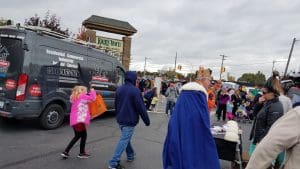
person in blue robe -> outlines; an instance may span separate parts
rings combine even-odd
[[[220,164],[215,143],[210,128],[210,124],[209,113],[207,103],[207,93],[205,88],[201,85],[195,82],[191,82],[184,85],[175,106],[174,112],[169,121],[167,134],[164,145],[163,152],[163,168],[166,169],[220,169]]]

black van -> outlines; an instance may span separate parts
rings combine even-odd
[[[59,127],[62,123],[65,116],[69,114],[70,110],[70,105],[69,98],[71,90],[75,85],[83,85],[88,86],[92,83],[96,91],[102,95],[106,103],[108,110],[114,110],[114,102],[115,90],[124,80],[124,69],[116,57],[111,56],[92,47],[78,43],[61,35],[42,28],[30,27],[23,28],[9,27],[0,27],[0,116],[8,118],[15,118],[19,119],[26,118],[38,118],[42,126],[46,129],[53,129]]]

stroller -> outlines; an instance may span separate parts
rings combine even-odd
[[[250,103],[251,102],[246,102],[242,104],[241,104],[236,112],[236,116],[237,122],[241,122],[245,123],[247,122],[252,123],[252,121],[250,117],[251,111],[250,107],[249,109]]]

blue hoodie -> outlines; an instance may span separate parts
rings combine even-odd
[[[125,84],[124,84],[117,89],[116,94],[115,102],[116,114],[117,122],[121,125],[132,126],[136,126],[136,125],[139,121],[139,115],[140,115],[146,126],[150,125],[150,121],[147,112],[146,107],[145,107],[141,93],[139,89],[135,87],[135,85],[137,77],[137,73],[132,71],[127,71],[125,74]]]

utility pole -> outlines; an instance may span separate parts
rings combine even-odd
[[[144,68],[143,77],[145,77],[146,65],[147,58],[148,59],[150,58],[145,57]]]
[[[222,60],[221,64],[220,75],[219,80],[221,80],[221,76],[223,71],[223,63],[225,59],[225,57],[228,57],[224,55],[219,55],[222,56]]]
[[[176,73],[176,67],[177,57],[177,53],[176,51],[175,60],[175,66],[174,70]]]
[[[273,61],[272,70],[271,74],[274,70],[274,66],[276,61],[274,60]]]
[[[289,64],[291,56],[293,51],[294,45],[296,41],[296,38],[294,38],[292,44],[289,55],[287,63],[284,74],[284,78],[286,78],[286,76]]]
[[[176,70],[177,56],[177,51],[175,57],[175,62],[174,75],[174,80],[176,77]]]

